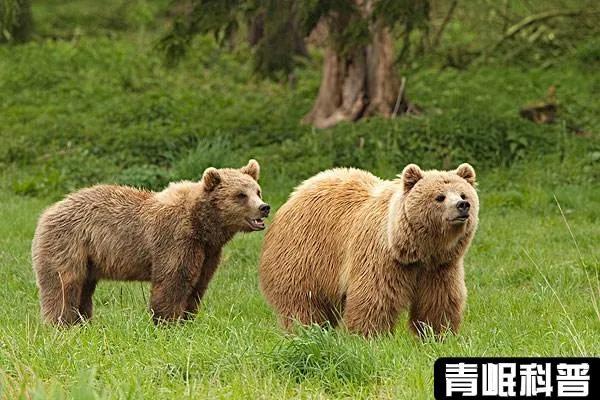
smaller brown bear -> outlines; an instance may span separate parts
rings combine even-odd
[[[250,160],[248,164],[240,169],[206,169],[200,182],[185,181],[171,184],[162,192],[151,192],[124,186],[100,185],[78,191],[48,208],[39,219],[32,245],[32,259],[40,294],[42,314],[45,321],[56,324],[71,324],[83,321],[92,317],[92,296],[98,281],[102,279],[152,282],[150,308],[155,322],[188,318],[196,312],[200,301],[219,263],[222,247],[238,232],[260,231],[265,227],[263,218],[269,215],[270,206],[263,201],[258,183],[260,166],[255,160]]]
[[[417,165],[409,164],[398,179],[386,182],[363,170],[339,168],[322,172],[302,183],[278,211],[265,237],[260,264],[260,283],[263,293],[278,315],[281,324],[289,330],[295,321],[305,324],[329,322],[333,326],[341,322],[348,330],[368,336],[392,331],[401,311],[409,309],[411,329],[422,335],[428,325],[436,335],[448,329],[456,332],[461,322],[467,294],[464,279],[463,260],[477,227],[479,203],[475,187],[476,175],[470,164],[463,164],[453,171],[422,171]]]

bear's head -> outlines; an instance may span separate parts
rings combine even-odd
[[[243,231],[247,232],[265,229],[264,218],[268,216],[270,211],[270,206],[262,200],[261,188],[258,183],[260,167],[256,160],[251,159],[246,166],[239,169],[223,168],[224,169],[209,168],[204,171],[202,179],[203,190],[210,200],[212,207],[219,215],[220,221],[233,232]]]
[[[388,224],[388,238],[390,245],[396,248],[396,255],[408,262],[416,262],[428,259],[444,262],[460,253],[467,248],[476,229],[478,221],[479,202],[476,190],[476,175],[472,166],[465,163],[453,171],[424,171],[414,164],[407,165],[401,175],[401,189],[392,199]],[[399,241],[404,244],[395,243]]]

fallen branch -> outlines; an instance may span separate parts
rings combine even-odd
[[[588,13],[582,10],[576,11],[552,11],[531,15],[526,17],[506,30],[505,34],[492,46],[491,52],[492,52],[507,40],[513,37],[524,29],[536,23],[558,17],[573,17],[586,14],[591,15],[598,13],[600,11],[596,11]]]
[[[595,10],[587,12],[582,10],[576,11],[557,11],[547,12],[531,15],[524,18],[521,21],[507,29],[504,35],[492,46],[488,50],[484,49],[475,52],[474,57],[466,64],[471,64],[480,60],[484,60],[498,48],[502,44],[507,40],[513,37],[524,29],[536,23],[557,17],[572,17],[584,15],[585,16],[600,14],[600,10]]]
[[[406,82],[406,78],[402,77],[398,95],[396,101],[392,114],[392,118],[396,117],[399,110],[399,107],[404,97],[405,86]]]

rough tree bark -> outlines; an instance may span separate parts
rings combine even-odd
[[[393,43],[389,30],[380,22],[376,22],[370,25],[370,41],[367,45],[357,46],[341,55],[332,43],[328,46],[325,53],[320,89],[312,109],[303,119],[303,123],[310,124],[318,128],[327,128],[343,121],[354,121],[360,118],[375,115],[389,117],[416,111],[404,96],[404,85],[401,84],[394,66]],[[372,9],[370,0],[355,0],[363,15],[367,19]],[[333,19],[329,27],[330,31],[335,26],[343,26],[343,21]]]
[[[262,38],[264,34],[264,29],[265,17],[264,12],[259,13],[253,18],[249,21],[248,26],[248,34],[247,38],[248,44],[252,47],[256,46]]]
[[[289,18],[285,21],[286,33],[290,35],[293,42],[293,54],[305,57],[308,57],[308,51],[305,44],[304,37],[300,34],[300,30],[293,15],[289,15]],[[264,10],[256,14],[248,23],[247,43],[252,47],[256,46],[263,38],[265,34],[265,20],[266,18]]]

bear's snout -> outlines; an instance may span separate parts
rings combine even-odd
[[[470,208],[470,204],[468,201],[462,200],[457,202],[456,207],[458,210],[461,216],[469,214],[468,213]]]
[[[264,203],[259,206],[259,211],[260,211],[262,216],[264,217],[268,217],[271,208],[269,204],[265,203]]]

